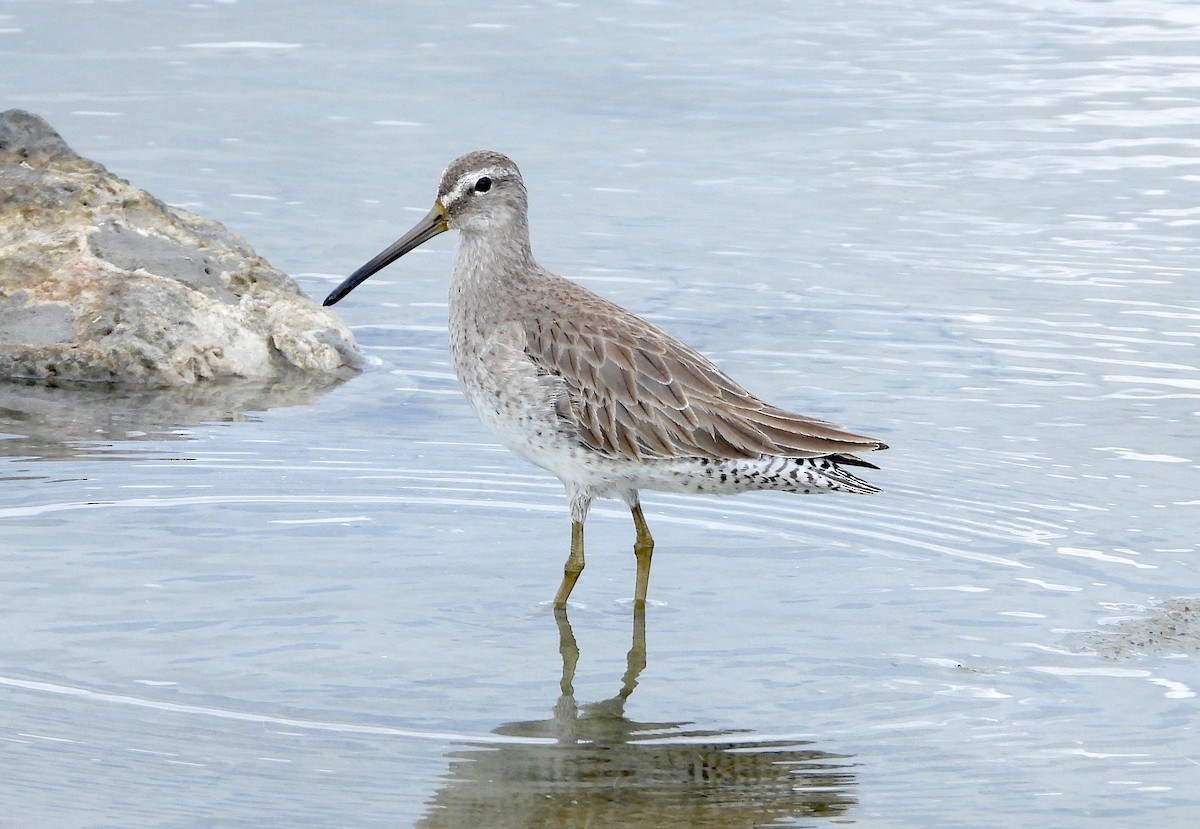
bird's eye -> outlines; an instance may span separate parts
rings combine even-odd
[[[492,187],[492,178],[484,176],[477,180],[474,186],[474,191],[481,193],[487,192]]]

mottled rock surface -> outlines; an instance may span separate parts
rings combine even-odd
[[[77,155],[44,120],[21,110],[0,113],[0,378],[55,381],[109,382],[143,387],[188,385],[211,378],[234,377],[270,380],[292,373],[349,377],[362,361],[351,333],[336,315],[305,296],[291,279],[255,254],[248,243],[216,222],[167,205],[110,173],[101,165]]]

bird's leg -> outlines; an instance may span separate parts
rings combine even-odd
[[[572,530],[570,552],[564,567],[564,576],[554,600],[554,608],[565,608],[568,599],[585,565],[584,552],[584,524],[593,498],[577,491],[568,489],[572,522]]]
[[[654,542],[652,536],[644,518],[640,503],[635,500],[631,507],[631,511],[636,533],[634,548],[636,562],[635,607],[640,604],[644,605],[646,599]]]
[[[583,522],[573,520],[570,552],[564,567],[564,576],[554,600],[554,608],[564,608],[571,593],[585,565],[583,539]]]

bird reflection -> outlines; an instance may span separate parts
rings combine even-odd
[[[852,791],[855,781],[849,757],[823,751],[804,741],[735,739],[736,731],[684,729],[688,722],[637,722],[625,717],[624,708],[647,662],[644,607],[635,607],[632,642],[619,692],[608,700],[577,705],[572,684],[580,653],[565,611],[556,611],[563,668],[560,694],[550,719],[504,724],[493,733],[516,739],[511,743],[467,748],[453,753],[442,789],[432,799],[427,816],[417,825],[423,829],[472,826],[532,829],[691,827],[695,829],[750,829],[754,827],[809,825],[815,819],[843,817],[855,803]],[[524,738],[552,738],[543,744],[520,742]]]

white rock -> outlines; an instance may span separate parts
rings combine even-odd
[[[233,377],[273,380],[291,372],[344,378],[358,371],[363,361],[350,331],[334,313],[305,296],[291,279],[254,253],[249,244],[216,222],[167,205],[74,153],[45,121],[24,111],[0,112],[0,377],[48,382],[104,382],[143,387],[184,386],[214,378]]]

